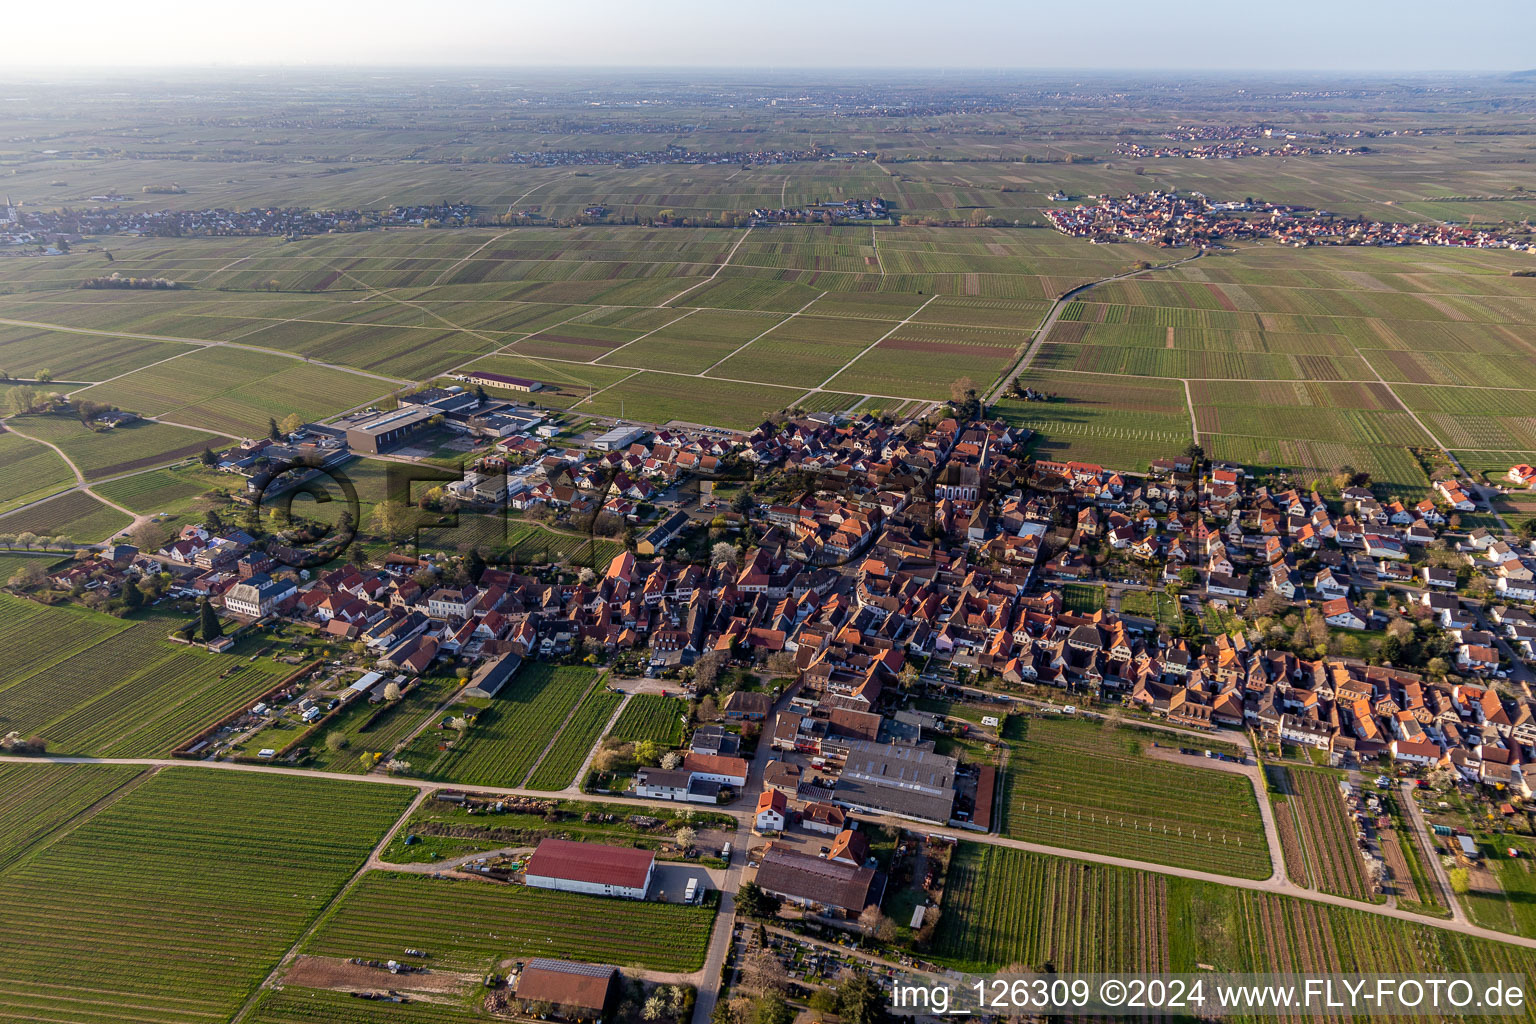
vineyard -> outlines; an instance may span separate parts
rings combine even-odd
[[[1356,899],[1370,899],[1370,885],[1365,877],[1362,859],[1356,849],[1355,832],[1336,784],[1330,776],[1314,771],[1274,768],[1290,797],[1284,805],[1276,807],[1277,823],[1290,817],[1294,826],[1279,825],[1292,879],[1324,892]]]
[[[319,955],[388,959],[407,947],[428,950],[435,967],[484,973],[504,959],[536,955],[669,971],[690,971],[702,966],[715,909],[564,893],[518,886],[371,871],[353,888],[307,940],[303,951]]]
[[[1052,967],[1061,971],[1188,972],[1212,968],[1219,971],[1410,973],[1472,971],[1532,973],[1536,968],[1536,952],[1373,914],[1254,891],[1077,862],[986,845],[962,843],[949,870],[940,920],[930,957],[948,966],[974,972]]]
[[[66,1020],[78,1024],[227,1019],[353,873],[377,839],[408,804],[410,793],[402,788],[173,768],[153,777],[52,844],[0,873],[0,1016],[0,1020]]]
[[[142,769],[133,766],[0,764],[0,870],[25,853],[36,842],[50,836],[72,819],[138,775]]]
[[[552,791],[564,788],[572,783],[586,758],[596,745],[609,721],[623,699],[621,695],[603,690],[596,690],[585,698],[551,745],[526,783],[527,788]]]
[[[683,737],[683,721],[687,712],[686,702],[680,699],[652,694],[639,694],[632,697],[608,735],[614,738],[628,742],[647,740],[669,747],[680,745]]]
[[[960,847],[949,869],[933,956],[963,970],[983,972],[1021,964],[1037,967],[1049,962],[1062,971],[1168,971],[1165,880],[1149,873],[1089,864],[987,845],[966,843]]]
[[[412,742],[403,756],[417,775],[430,779],[475,785],[519,786],[579,701],[593,685],[595,674],[592,669],[528,663],[484,709],[466,712],[475,715],[475,723],[449,747],[430,729]]]
[[[275,662],[238,660],[165,641],[172,622],[156,617],[131,624],[75,607],[46,607],[0,595],[0,608],[7,620],[0,628],[0,664],[8,666],[0,680],[0,730],[43,736],[52,753],[127,756],[166,754],[207,725],[265,692],[293,669]]]
[[[372,1001],[353,998],[348,992],[298,988],[290,984],[285,987],[267,990],[246,1020],[249,1024],[462,1024],[467,1021],[483,1021],[489,1019],[465,1002],[430,1002],[419,999],[406,1004]]]
[[[1250,878],[1267,878],[1272,871],[1259,813],[1250,782],[1244,776],[1148,758],[1142,747],[1147,741],[1135,732],[1102,724],[1051,718],[1027,719],[1010,718],[1005,736],[1012,749],[1005,784],[1003,833],[1013,837],[1064,848],[1180,865],[1197,863],[1207,870]]]

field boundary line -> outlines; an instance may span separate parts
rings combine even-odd
[[[750,339],[723,357],[696,374],[689,375],[703,377],[715,368],[789,321],[801,315],[811,306],[830,292],[824,291],[795,311],[786,315],[780,320],[759,334]]]
[[[605,671],[597,676],[573,703],[567,714],[542,750],[521,781],[521,787],[526,788],[547,755],[554,747],[575,716],[582,703],[591,695],[602,680],[608,678]]]
[[[645,333],[587,362],[593,365],[603,365],[599,361],[624,349],[638,342],[687,318],[700,310],[696,307],[690,309],[685,313],[652,330]]]
[[[80,810],[44,834],[38,836],[23,848],[0,860],[0,870],[5,870],[25,859],[48,848],[68,837],[77,829],[163,771],[164,766],[157,766],[132,775],[88,806]]]
[[[1190,420],[1193,442],[1199,445],[1201,434],[1198,425],[1189,380],[1181,378]]]
[[[739,249],[753,231],[755,225],[750,225],[727,254],[724,260],[717,265],[713,273],[668,299],[658,304],[656,308],[665,308],[692,291],[714,281],[722,269],[726,267]]]
[[[572,404],[569,410],[574,410],[577,406],[586,405],[603,393],[631,379],[635,376],[646,371],[639,369],[632,369],[632,372],[609,385],[590,393],[585,397]]]
[[[459,266],[473,258],[496,241],[511,233],[510,229],[494,236],[463,257],[448,266],[433,281],[431,287],[436,287],[443,284],[443,278],[452,272]]]
[[[814,390],[821,390],[826,389],[828,385],[856,362],[872,351],[885,340],[912,321],[926,306],[936,299],[939,295],[933,294],[906,318],[898,323],[840,367]]]
[[[561,796],[583,797],[581,783],[597,754],[602,741],[614,727],[623,711],[634,697],[635,693],[626,693],[602,730],[592,748],[587,754],[574,776],[572,782],[556,793]],[[603,678],[608,678],[606,672]]]
[[[372,870],[375,860],[434,789],[418,787],[416,795],[375,846],[365,857],[353,875],[346,881],[317,913],[309,924],[283,954],[263,980],[253,988],[250,994],[230,1019],[230,1024],[239,1024],[249,1013],[266,990],[270,988],[280,972],[296,957],[301,946],[329,916],[336,906],[356,885],[363,876]]]

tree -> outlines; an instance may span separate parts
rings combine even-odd
[[[667,1002],[664,996],[659,991],[653,993],[644,1004],[641,1016],[648,1021],[654,1021],[659,1020],[667,1015]]]
[[[384,692],[384,699],[391,702],[398,701],[402,695],[402,690],[398,683],[392,681],[386,685]]]
[[[285,435],[295,433],[303,427],[305,422],[304,418],[299,414],[295,412],[290,414],[281,421],[280,428]]]
[[[11,387],[7,392],[7,405],[11,413],[18,415],[31,413],[37,408],[38,398],[36,390],[30,387],[22,386]]]
[[[5,533],[0,533],[0,545],[2,545],[8,550],[12,550],[16,544],[17,539],[15,534]]]
[[[683,761],[683,755],[676,751],[669,751],[660,758],[660,767],[666,770],[674,770],[680,767]]]
[[[373,530],[388,542],[397,543],[402,540],[410,529],[411,521],[411,512],[402,502],[390,500],[378,503],[375,507],[370,522]]]
[[[1193,463],[1197,463],[1204,458],[1205,453],[1202,445],[1197,442],[1192,442],[1184,448],[1184,453]]]
[[[47,383],[52,381],[54,377],[53,370],[46,368],[42,368],[37,371],[36,378],[40,383]]]
[[[146,553],[158,551],[168,543],[170,532],[164,525],[146,520],[133,528],[129,533],[129,541],[140,551]]]
[[[1470,880],[1468,869],[1459,867],[1448,871],[1448,878],[1453,892],[1459,895],[1465,895],[1469,892]]]
[[[1187,566],[1179,570],[1178,574],[1180,583],[1186,586],[1195,586],[1199,581],[1199,573],[1195,568]]]
[[[223,636],[223,631],[217,612],[206,597],[199,602],[200,628],[201,639],[206,643],[213,641]]]
[[[325,743],[327,750],[334,754],[340,752],[346,748],[350,742],[349,738],[344,732],[338,731],[332,731],[327,735]]]
[[[738,553],[736,547],[727,541],[721,541],[714,544],[711,550],[710,565],[715,566],[724,565],[733,567],[737,565]]]
[[[889,941],[895,938],[896,932],[894,923],[885,915],[881,911],[877,904],[871,904],[859,915],[858,922],[867,934],[883,941]]]
[[[685,826],[677,830],[674,835],[674,839],[676,843],[682,850],[686,851],[693,848],[697,835],[695,830]]]
[[[39,538],[37,534],[29,531],[25,531],[18,534],[16,538],[17,544],[29,551],[38,544]]]
[[[1432,676],[1443,679],[1450,672],[1450,666],[1446,659],[1442,657],[1434,657],[1429,660],[1425,667],[1426,671]]]
[[[206,467],[212,468],[218,465],[218,457],[211,448],[205,448],[199,457],[201,463]]]
[[[776,897],[766,892],[755,882],[747,882],[739,888],[736,897],[736,910],[749,917],[766,918],[775,916],[780,909],[781,901]]]
[[[274,416],[269,418],[269,425],[268,436],[271,441],[278,441],[282,439],[282,432]]]
[[[783,993],[790,983],[787,972],[778,956],[766,946],[760,945],[745,956],[741,966],[741,985],[744,991],[754,996],[761,997]]]
[[[852,979],[841,986],[838,992],[838,1014],[843,1024],[887,1024],[889,1017],[885,995],[877,982],[867,973],[858,973]]]
[[[777,993],[772,993],[754,1003],[752,1014],[752,1024],[789,1024],[795,1019],[795,1013],[786,1002],[783,996]]]
[[[122,591],[123,604],[125,612],[132,613],[143,606],[143,595],[134,579],[129,578],[125,581]]]
[[[25,560],[8,580],[10,585],[25,589],[41,585],[46,578],[46,571],[41,561],[35,560]]]

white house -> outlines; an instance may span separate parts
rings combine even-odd
[[[787,799],[782,791],[771,789],[763,792],[759,799],[756,810],[755,828],[759,832],[782,832],[786,824]]]

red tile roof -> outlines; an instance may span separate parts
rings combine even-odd
[[[635,888],[643,888],[654,859],[652,851],[547,838],[542,840],[525,868],[525,875],[556,878],[572,881]]]

